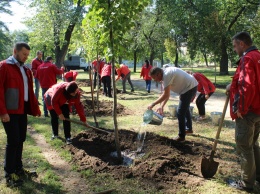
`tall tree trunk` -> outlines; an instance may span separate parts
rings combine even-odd
[[[135,50],[134,53],[134,72],[136,72],[137,60],[137,50]]]
[[[163,52],[161,52],[161,67],[163,67],[164,61]]]
[[[150,63],[153,67],[153,62],[155,54],[154,50],[152,49],[150,53]]]
[[[175,63],[175,67],[178,67],[178,48],[176,46],[176,55],[174,65]]]
[[[222,37],[221,42],[221,53],[220,68],[220,75],[229,75],[228,68],[228,57],[227,50],[226,41],[226,37]]]
[[[203,52],[203,56],[207,67],[208,67],[208,63],[207,56],[205,52]]]

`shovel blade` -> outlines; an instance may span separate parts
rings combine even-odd
[[[202,158],[201,167],[201,172],[204,178],[211,178],[216,174],[219,164],[219,162],[214,161],[213,158],[209,158],[208,160],[205,156]]]

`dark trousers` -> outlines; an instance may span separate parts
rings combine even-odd
[[[111,97],[112,97],[111,90],[111,77],[109,76],[106,76],[102,77],[102,78],[104,93],[105,95]]]
[[[27,114],[25,113],[23,114],[11,114],[9,115],[10,119],[10,122],[3,122],[3,124],[7,137],[7,141],[5,153],[5,159],[4,164],[5,176],[9,176],[8,175],[20,170],[23,166],[22,162],[23,142],[24,142],[26,138],[27,126]]]
[[[150,93],[151,85],[151,80],[145,80],[146,84],[146,89],[148,92],[149,93]]]
[[[44,116],[48,116],[48,112],[47,107],[44,100],[44,95],[49,88],[42,88],[42,99],[44,112]]]
[[[180,137],[184,138],[186,134],[185,131],[187,126],[188,129],[189,127],[189,130],[192,130],[192,122],[191,115],[189,109],[191,100],[193,99],[196,94],[197,90],[197,86],[193,88],[185,93],[181,95],[180,94],[180,99],[178,108],[177,112],[177,116],[179,124],[179,137]]]
[[[205,104],[207,100],[205,97],[205,94],[200,93],[196,100],[196,103],[198,110],[200,116],[204,116],[205,114]],[[213,93],[213,92],[209,94],[209,98]]]
[[[134,90],[133,83],[132,85],[131,78],[131,72],[130,72],[123,78],[122,82],[123,88],[123,92],[126,92],[126,82],[127,80],[130,85],[132,89],[133,90]]]
[[[94,90],[96,88],[97,76],[99,80],[99,87],[101,87],[101,83],[100,79],[101,81],[101,76],[97,74],[99,73],[95,72],[94,75]]]
[[[51,116],[51,120],[52,130],[53,135],[58,136],[59,120],[59,118],[57,114],[54,109],[53,109],[49,111]],[[64,119],[63,124],[65,138],[70,138],[71,136],[70,132],[71,130],[71,125],[69,121],[65,120]],[[65,104],[60,107],[61,111],[62,109],[62,114],[63,114],[65,118],[69,118],[69,111],[70,113],[69,105],[67,104]]]

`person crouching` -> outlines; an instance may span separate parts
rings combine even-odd
[[[44,96],[44,99],[48,110],[49,110],[51,117],[52,133],[53,131],[52,139],[58,138],[58,132],[59,124],[58,119],[62,120],[63,121],[64,133],[67,145],[72,143],[71,136],[71,126],[70,121],[67,121],[66,118],[70,119],[69,118],[70,108],[69,110],[70,105],[74,105],[79,116],[81,121],[85,123],[86,123],[86,118],[84,112],[84,108],[81,102],[80,101],[80,94],[77,83],[73,81],[71,82],[62,82],[54,85],[49,89],[47,91]]]

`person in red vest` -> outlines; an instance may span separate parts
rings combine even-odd
[[[42,57],[42,53],[41,51],[37,51],[36,56],[37,57],[33,59],[31,64],[32,68],[33,76],[34,76],[35,90],[35,95],[38,101],[39,93],[40,84],[37,78],[36,77],[37,68],[43,63]]]
[[[64,68],[62,67],[61,69],[57,68],[58,67],[51,62],[53,62],[53,58],[49,56],[48,56],[44,62],[43,64],[42,64],[37,68],[36,77],[39,80],[41,88],[42,88],[42,98],[43,102],[44,114],[45,117],[49,117],[47,108],[45,103],[44,102],[44,95],[47,90],[53,85],[57,83],[56,75],[60,75],[64,72]]]
[[[190,71],[187,72],[190,74],[197,80],[198,84],[197,91],[201,93],[199,95],[196,99],[196,105],[198,109],[199,115],[197,118],[198,121],[202,121],[202,120],[206,119],[205,103],[209,98],[215,91],[216,89],[213,83],[206,77],[202,73],[196,72],[194,73]]]
[[[104,94],[105,95],[109,97],[112,97],[111,90],[111,74],[112,68],[111,63],[106,63],[108,64],[105,64],[101,71],[101,79],[103,84]]]
[[[27,125],[27,115],[40,116],[41,114],[39,106],[33,90],[33,76],[31,70],[27,67],[24,64],[28,57],[30,52],[30,46],[26,43],[20,42],[15,44],[13,51],[13,55],[5,60],[0,62],[0,118],[6,133],[7,139],[5,154],[4,168],[6,181],[7,186],[14,187],[22,185],[23,181],[24,175],[30,177],[31,172],[24,168],[22,161],[23,144],[26,139]]]
[[[78,74],[78,72],[73,70],[69,70],[71,71],[64,73],[64,77],[66,82],[68,82],[75,81]]]
[[[119,64],[115,65],[115,66],[118,77],[116,79],[117,82],[120,78],[122,79],[122,83],[123,87],[122,93],[126,93],[126,79],[130,85],[132,89],[131,88],[131,92],[134,92],[134,88],[132,83],[131,80],[131,72],[128,67],[127,65],[123,64]]]
[[[150,71],[152,67],[152,65],[150,65],[148,60],[145,60],[145,63],[142,67],[140,77],[141,78],[142,76],[146,83],[146,89],[148,93],[150,93],[151,85],[151,81],[152,79],[150,75],[149,74]]]
[[[105,63],[104,61],[100,59],[100,56],[98,56],[98,59],[93,61],[92,64],[95,74],[94,75],[94,89],[96,88],[97,76],[99,79],[99,87],[101,87],[101,71]]]
[[[71,82],[62,82],[54,85],[49,89],[47,91],[44,95],[44,99],[48,110],[49,110],[51,117],[52,133],[53,131],[52,139],[55,139],[59,137],[58,134],[59,123],[58,120],[59,119],[63,121],[64,133],[67,145],[72,143],[71,136],[71,125],[69,121],[65,120],[65,118],[69,118],[70,108],[68,108],[72,105],[74,105],[77,112],[82,122],[86,123],[86,119],[84,111],[84,107],[80,101],[80,94],[77,83],[73,81]]]

